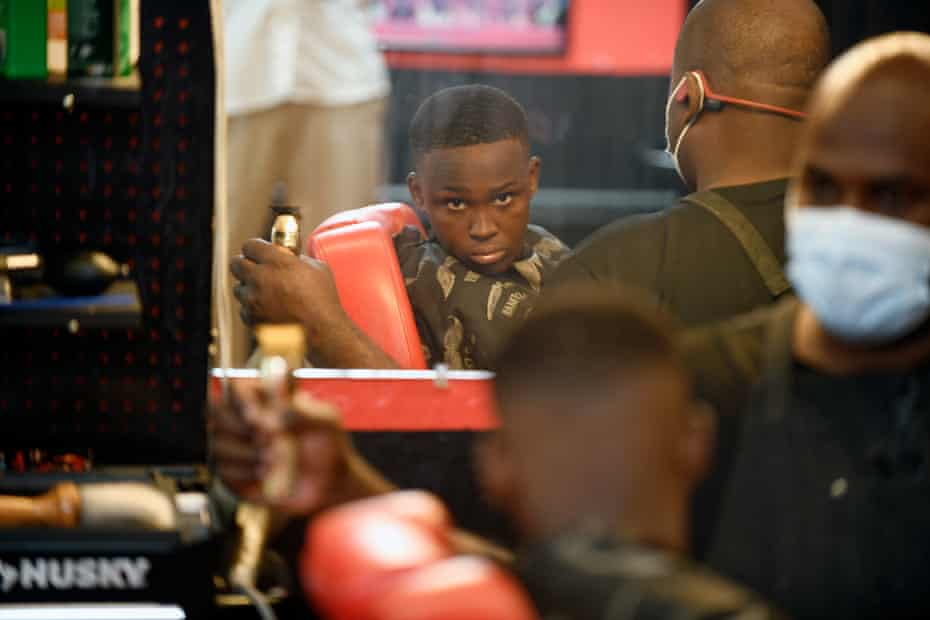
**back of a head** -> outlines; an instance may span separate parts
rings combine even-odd
[[[672,509],[662,502],[672,497],[685,498],[694,477],[682,465],[680,446],[691,396],[672,330],[653,304],[644,303],[634,290],[627,295],[608,295],[589,288],[564,289],[537,309],[513,335],[495,363],[495,385],[502,427],[491,445],[504,457],[480,459],[483,485],[491,497],[502,497],[507,510],[515,517],[523,534],[531,539],[574,528],[612,528],[622,521],[635,529],[640,511]]]
[[[409,130],[409,141],[415,160],[433,150],[486,144],[508,139],[516,139],[528,145],[528,129],[526,113],[520,104],[504,91],[490,86],[475,84],[447,88],[434,93],[423,102],[412,119]]]
[[[858,44],[836,59],[824,74],[813,95],[811,111],[812,121],[821,122],[824,118],[833,116],[859,93],[867,90],[880,98],[886,99],[889,106],[884,112],[887,116],[930,116],[930,109],[925,100],[926,85],[930,79],[930,35],[917,32],[895,32],[869,39]]]
[[[799,108],[803,106],[813,86],[830,59],[830,36],[824,15],[812,0],[703,0],[690,12],[682,29],[676,46],[672,78],[674,84],[685,71],[702,70],[715,89],[728,95],[758,100],[773,104]]]
[[[679,353],[670,322],[651,304],[634,291],[612,294],[588,287],[566,287],[548,299],[514,332],[495,363],[495,388],[502,407],[506,410],[508,402],[529,398],[555,403],[576,402],[581,406],[616,387],[624,375],[635,376],[637,371],[658,366],[680,370]]]

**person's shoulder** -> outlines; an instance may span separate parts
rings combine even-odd
[[[679,617],[699,619],[766,620],[783,619],[783,615],[750,590],[717,574],[709,569],[687,561],[680,571],[663,579],[652,582],[650,586],[652,597],[664,607],[671,606],[678,609],[682,615],[670,615],[666,617]]]
[[[524,238],[525,243],[532,253],[538,254],[541,258],[554,264],[556,264],[569,255],[570,249],[557,237],[541,226],[530,224],[527,228]]]
[[[609,247],[616,247],[619,240],[640,238],[644,235],[661,231],[666,225],[669,212],[672,208],[668,208],[660,211],[624,216],[598,229],[582,241],[576,250],[576,254],[596,251],[600,248]]]
[[[556,246],[563,250],[568,251],[568,246],[552,233],[543,227],[535,224],[528,224],[524,238],[527,243],[533,245],[542,242]]]
[[[425,268],[432,267],[437,267],[442,264],[448,254],[436,239],[424,239],[416,228],[412,226],[405,226],[398,234],[393,237],[393,244],[402,275],[407,282],[408,286],[421,275]]]
[[[684,558],[663,550],[615,540],[568,534],[532,547],[518,556],[518,573],[537,605],[544,613],[584,619],[631,620],[639,618],[746,618],[779,618],[776,613],[751,592]]]
[[[777,303],[760,307],[746,314],[731,318],[718,323],[688,329],[682,333],[680,343],[684,360],[694,377],[698,394],[717,406],[719,413],[732,413],[741,408],[751,388],[762,375],[765,363],[767,340],[772,325],[781,317],[794,313],[798,306],[797,298],[789,297]]]
[[[788,297],[778,302],[762,306],[744,314],[729,318],[719,322],[691,328],[683,332],[681,339],[682,348],[686,354],[698,355],[710,346],[722,346],[734,353],[744,350],[760,350],[770,325],[777,316],[796,309],[798,302],[795,297]]]

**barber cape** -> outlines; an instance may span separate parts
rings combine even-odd
[[[512,330],[529,315],[543,286],[558,264],[569,252],[568,247],[541,227],[530,225],[525,235],[523,258],[515,262],[507,272],[493,276],[482,275],[471,270],[447,252],[434,237],[423,242],[415,229],[408,227],[395,238],[395,247],[423,346],[428,367],[442,362],[452,369],[489,369],[497,351]]]
[[[528,548],[518,555],[516,571],[543,619],[578,620],[688,620],[692,619],[769,620],[784,618],[751,592],[675,554],[643,545],[581,535],[565,535]]]

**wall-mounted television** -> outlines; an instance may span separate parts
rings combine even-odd
[[[494,53],[555,54],[564,50],[566,38],[566,22],[571,0],[371,0],[370,9],[376,35],[382,47],[387,50],[462,53]]]

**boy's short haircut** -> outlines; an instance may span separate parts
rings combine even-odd
[[[545,398],[549,395],[558,400],[584,397],[617,381],[620,372],[655,366],[668,366],[685,373],[673,324],[655,304],[648,303],[641,293],[631,290],[618,293],[606,293],[590,286],[564,287],[543,305],[537,307],[524,323],[513,333],[495,363],[495,389],[499,401],[504,402],[532,395]]]
[[[504,91],[490,86],[477,84],[446,88],[435,93],[423,102],[413,117],[409,130],[409,141],[415,160],[434,149],[451,148],[491,143],[507,139],[516,139],[528,145],[528,129],[526,113],[522,106]]]

